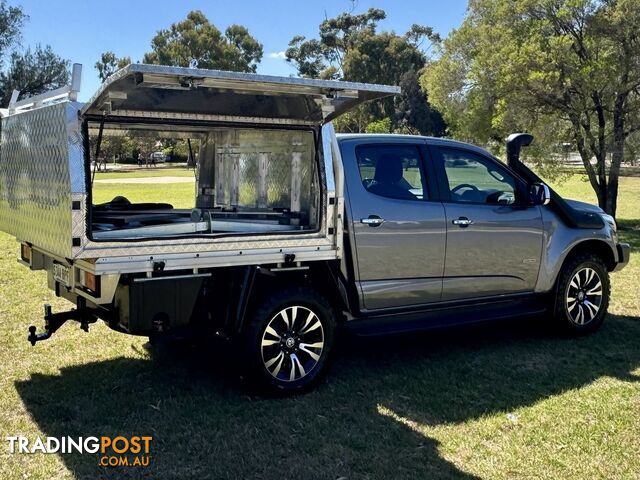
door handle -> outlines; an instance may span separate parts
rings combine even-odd
[[[384,224],[384,219],[376,215],[369,215],[369,217],[367,218],[363,218],[359,221],[363,224],[365,224],[371,227],[375,227],[380,226],[383,222]]]
[[[459,217],[458,219],[454,219],[452,222],[453,224],[462,227],[460,228],[465,228],[468,226],[473,224],[474,222],[466,217]]]

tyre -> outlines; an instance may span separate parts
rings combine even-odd
[[[581,254],[567,260],[559,275],[556,291],[554,310],[554,319],[557,326],[567,333],[577,335],[590,333],[596,331],[602,324],[607,312],[610,294],[610,285],[608,271],[603,260],[595,254]]]
[[[257,387],[270,393],[283,394],[291,394],[307,391],[315,386],[326,374],[333,345],[336,320],[335,316],[326,299],[310,288],[297,287],[286,289],[263,301],[256,309],[246,330],[241,338],[245,369],[245,373]]]

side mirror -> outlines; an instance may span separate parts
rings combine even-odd
[[[531,202],[535,205],[546,205],[550,203],[551,199],[551,195],[549,187],[543,183],[533,183],[530,188],[530,198]]]

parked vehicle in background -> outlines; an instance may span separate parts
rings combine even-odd
[[[595,206],[562,199],[519,160],[520,149],[534,139],[528,134],[515,134],[507,140],[508,162],[504,163],[479,147],[451,140],[402,135],[335,135],[330,120],[365,101],[398,93],[396,87],[135,64],[109,77],[90,101],[83,105],[70,101],[17,101],[3,119],[0,165],[0,228],[14,235],[21,244],[20,262],[33,270],[46,270],[50,288],[77,306],[71,311],[55,313],[46,305],[44,333],[31,326],[28,338],[32,345],[51,336],[66,320],[77,320],[85,330],[100,318],[116,331],[153,338],[176,335],[218,336],[231,341],[248,376],[263,387],[288,394],[313,387],[327,371],[337,324],[364,336],[441,327],[501,318],[548,314],[558,327],[571,334],[593,333],[605,319],[610,295],[609,273],[624,267],[629,259],[629,246],[618,242],[615,220]],[[170,190],[158,190],[164,202],[134,201],[121,195],[106,203],[92,203],[93,186],[86,167],[90,153],[77,138],[99,139],[132,131],[152,132],[155,137],[198,139],[197,172],[193,209],[174,208]],[[60,132],[55,151],[40,147],[52,139],[39,132]]]
[[[154,164],[157,163],[162,163],[166,162],[167,158],[167,156],[161,151],[157,151],[150,154],[150,163]]]

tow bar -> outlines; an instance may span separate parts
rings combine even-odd
[[[65,323],[69,320],[79,321],[80,328],[86,332],[89,330],[89,324],[95,323],[98,319],[92,309],[86,307],[86,302],[81,296],[78,300],[77,309],[73,309],[65,312],[53,313],[50,305],[45,303],[44,308],[45,331],[41,333],[36,333],[37,327],[32,325],[29,328],[28,340],[34,347],[37,342],[45,340],[49,338]]]

